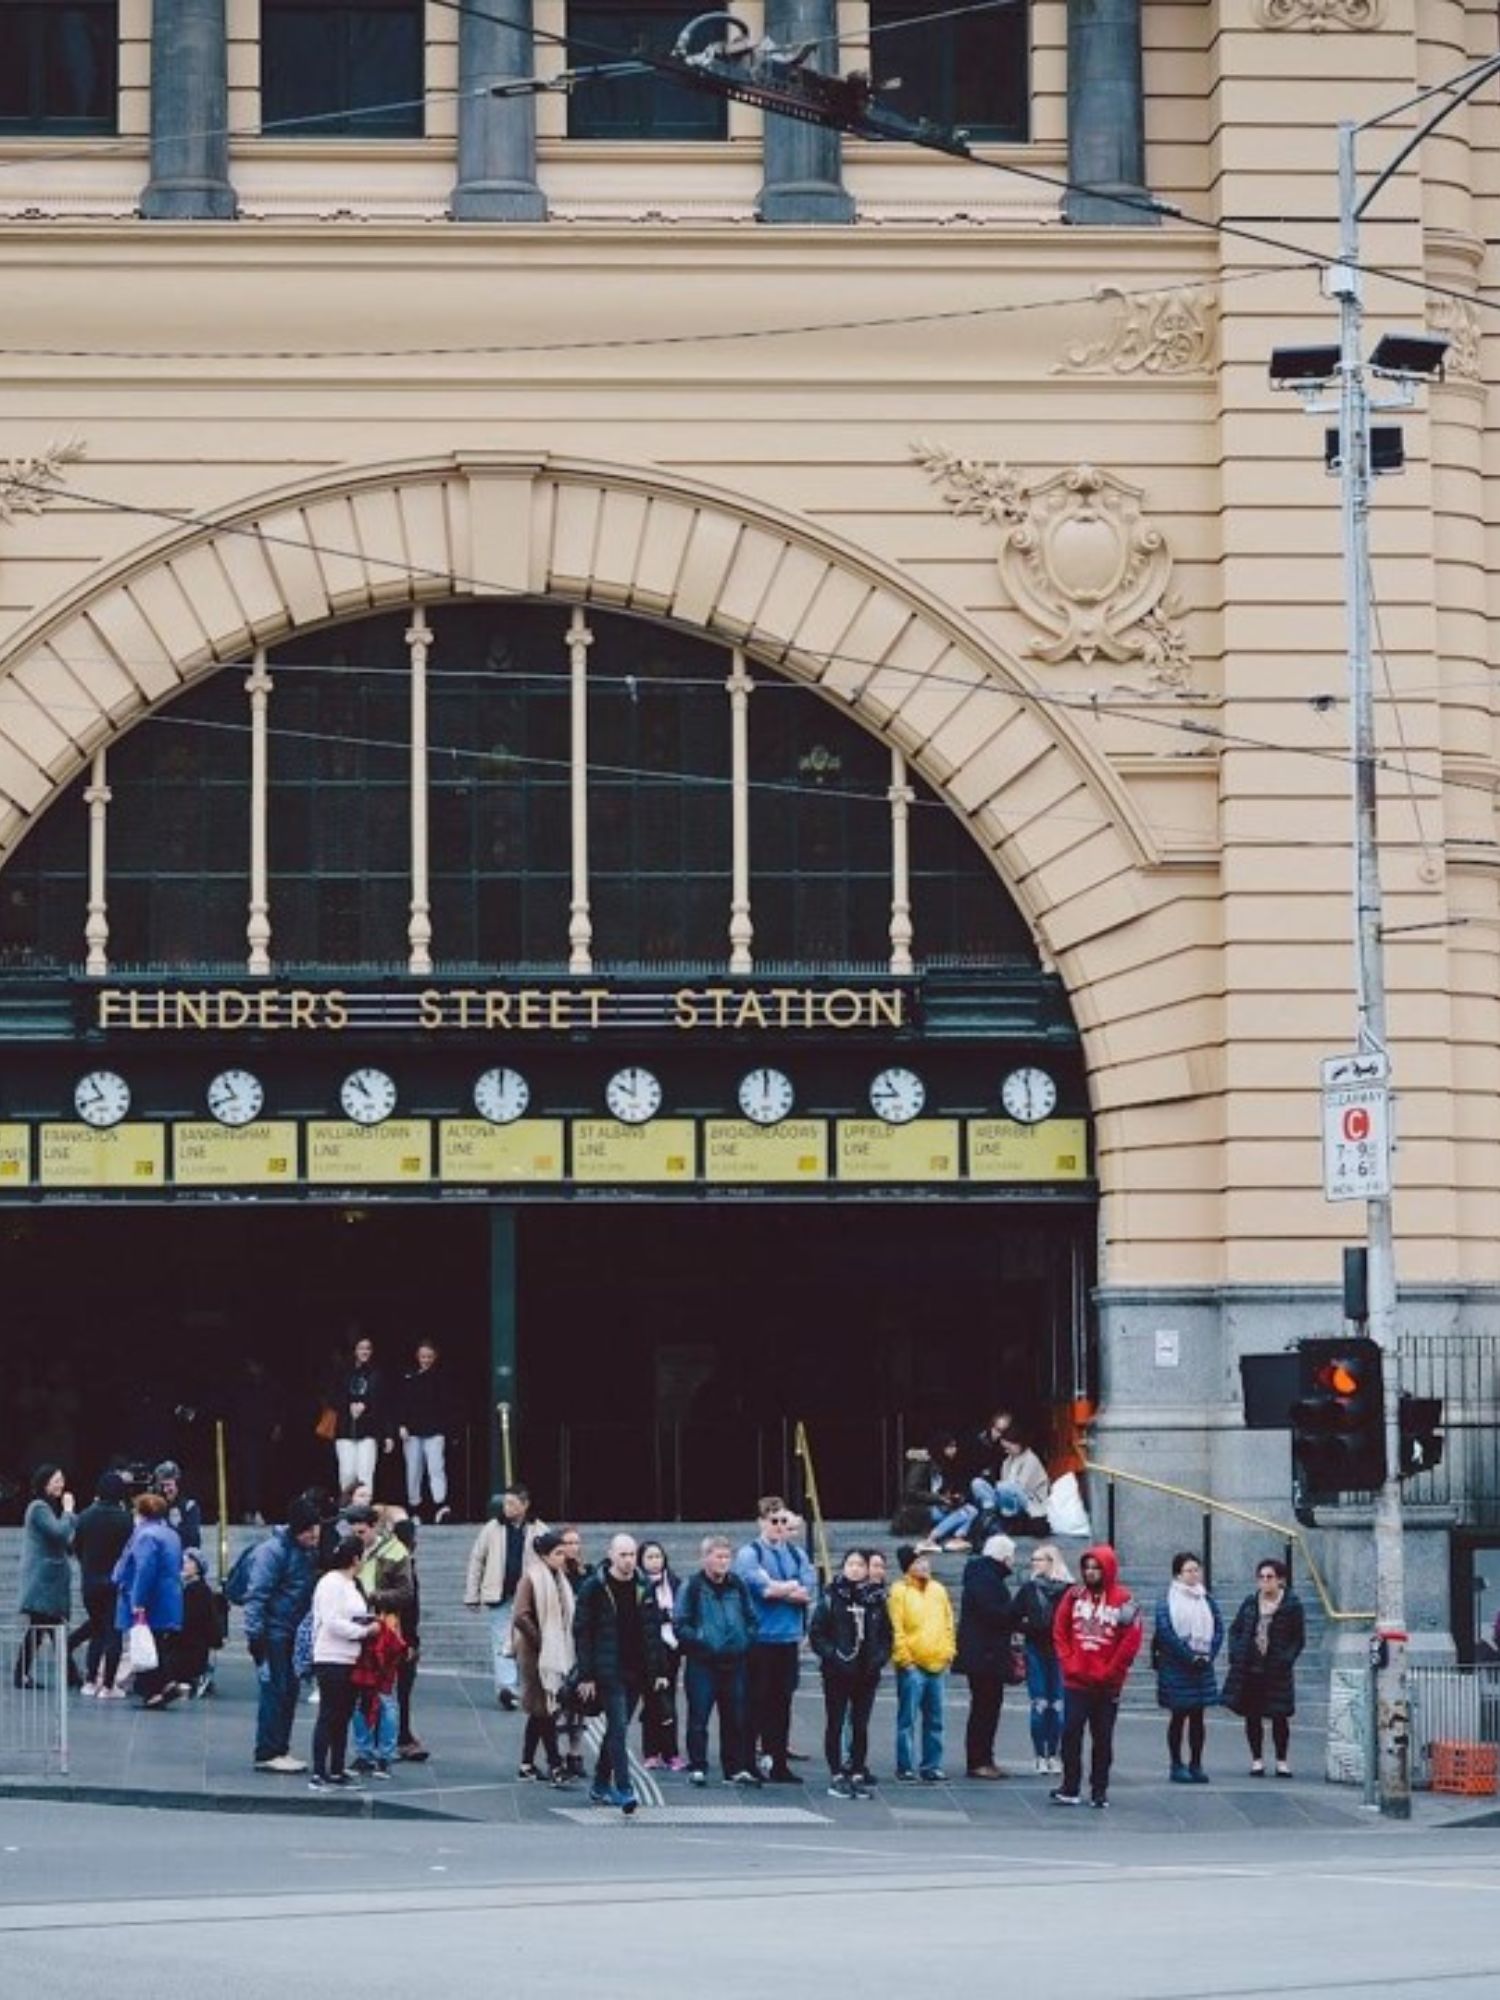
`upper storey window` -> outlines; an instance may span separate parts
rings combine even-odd
[[[682,87],[664,76],[650,75],[581,81],[569,97],[568,131],[571,138],[622,140],[723,140],[727,135],[727,100]],[[578,68],[637,56],[668,54],[691,11],[678,5],[655,5],[646,0],[570,0],[567,14],[568,62]]]
[[[411,137],[423,134],[424,53],[422,0],[359,0],[359,4],[331,4],[329,0],[261,0],[261,74],[262,130],[282,136]]]
[[[1023,0],[967,13],[954,11],[953,0],[870,0],[871,62],[882,104],[915,119],[924,118],[959,129],[980,141],[1023,141],[1029,136],[1028,9]]]
[[[114,0],[88,0],[88,4],[71,4],[71,0],[0,0],[0,131],[44,134],[113,133],[117,130],[117,7]]]

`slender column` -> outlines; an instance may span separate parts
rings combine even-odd
[[[264,648],[255,651],[252,670],[244,685],[250,699],[251,735],[250,839],[250,893],[247,931],[249,974],[266,977],[271,972],[268,872],[268,705],[273,683],[267,671]]]
[[[229,172],[226,0],[152,0],[150,179],[141,196],[141,214],[148,219],[227,220],[235,218],[237,203]]]
[[[548,206],[536,179],[536,131],[535,98],[528,94],[498,99],[489,93],[494,83],[533,76],[532,0],[508,0],[503,8],[460,11],[459,24],[458,178],[450,202],[455,220],[544,221]]]
[[[106,752],[102,748],[94,753],[89,783],[84,795],[89,812],[89,881],[85,931],[87,976],[104,977],[109,969],[107,950],[109,935],[107,912],[107,814],[112,795],[107,782]]]
[[[514,1207],[497,1204],[489,1208],[489,1293],[491,1401],[495,1421],[488,1426],[490,1490],[499,1491],[514,1477],[513,1464],[506,1461],[503,1444],[508,1426],[514,1462],[519,1421],[518,1401],[517,1218]]]
[[[587,655],[594,638],[581,608],[572,610],[567,639],[570,662],[570,773],[572,877],[569,929],[569,971],[586,974],[592,970],[592,928],[589,892],[588,754],[587,713]]]
[[[432,934],[429,871],[429,804],[427,668],[431,634],[424,610],[417,608],[404,638],[410,653],[410,844],[411,894],[409,926],[409,970],[416,975],[432,972],[431,944]]]
[[[726,684],[730,699],[731,724],[732,862],[731,904],[729,930],[730,952],[729,968],[732,973],[749,973],[752,969],[753,924],[751,910],[749,784],[749,701],[755,685],[747,672],[744,653],[739,648],[733,650],[731,675]]]
[[[846,224],[856,219],[853,198],[841,183],[841,138],[837,131],[769,112],[764,118],[763,181],[758,208],[759,220],[774,224]],[[839,71],[837,0],[767,0],[765,18],[767,35],[782,45],[816,42],[818,47],[810,66],[831,74]]]
[[[1076,186],[1065,198],[1065,217],[1069,223],[1144,226],[1159,224],[1161,217],[1148,207],[1123,205],[1117,197],[1126,195],[1135,205],[1150,201],[1145,182],[1144,103],[1142,65],[1141,0],[1069,0],[1067,105],[1068,127],[1068,177]]]
[[[910,888],[909,843],[909,813],[915,794],[907,780],[907,770],[903,754],[894,747],[891,752],[891,782],[888,791],[891,813],[892,892],[889,934],[891,944],[890,969],[892,973],[907,974],[913,971],[912,945],[914,936]]]

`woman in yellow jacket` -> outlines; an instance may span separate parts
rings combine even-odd
[[[957,1651],[952,1603],[945,1587],[932,1576],[930,1558],[905,1544],[896,1553],[903,1577],[891,1587],[888,1604],[893,1636],[892,1660],[896,1670],[898,1713],[896,1739],[896,1776],[899,1781],[943,1781],[944,1699],[947,1674]],[[918,1715],[921,1719],[921,1752],[919,1762],[914,1762],[914,1737]]]

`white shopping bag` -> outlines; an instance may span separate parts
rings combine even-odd
[[[1052,1483],[1047,1504],[1048,1525],[1052,1533],[1063,1536],[1089,1538],[1092,1532],[1076,1475],[1066,1471]]]
[[[127,1650],[130,1665],[133,1672],[139,1674],[155,1671],[159,1664],[158,1647],[148,1624],[138,1623],[131,1626],[128,1633]]]

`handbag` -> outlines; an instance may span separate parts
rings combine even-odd
[[[1024,1684],[1026,1677],[1025,1639],[1020,1635],[1015,1633],[1011,1639],[1010,1646],[1004,1662],[1003,1681],[1005,1686],[1018,1686]]]
[[[153,1673],[159,1667],[159,1654],[154,1636],[149,1626],[142,1622],[130,1625],[127,1641],[127,1650],[130,1666],[135,1674]]]
[[[580,1696],[579,1687],[586,1677],[581,1674],[579,1667],[575,1664],[568,1672],[560,1686],[558,1696],[558,1706],[576,1716],[587,1718],[602,1715],[604,1706],[597,1681],[593,1683],[594,1691],[592,1698],[585,1700]]]
[[[320,1410],[314,1426],[314,1436],[327,1444],[336,1440],[338,1429],[338,1413],[332,1405],[324,1404]]]

